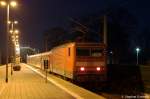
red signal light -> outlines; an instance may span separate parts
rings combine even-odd
[[[97,67],[96,70],[99,71],[102,69],[99,67]]]
[[[83,67],[80,68],[81,71],[85,71],[85,68]]]

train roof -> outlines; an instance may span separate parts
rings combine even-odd
[[[53,48],[51,51],[56,49],[57,48],[61,48],[69,46],[74,46],[74,45],[78,47],[87,47],[91,46],[104,48],[107,46],[103,43],[98,43],[88,42],[84,43],[76,42],[70,42],[68,43],[64,43],[66,44],[59,45]]]
[[[69,46],[73,45],[71,46],[75,45],[75,42],[68,42],[70,43],[65,43],[61,45],[59,45],[53,48],[52,48],[51,52],[52,51],[58,48],[62,48],[68,46]]]
[[[88,42],[90,43],[76,43],[76,46],[81,47],[87,47],[91,46],[98,47],[105,47],[107,46],[103,43],[92,43]]]
[[[39,54],[30,55],[27,57],[35,57],[45,55],[51,54],[51,51],[47,51],[49,52],[37,53]]]
[[[87,47],[91,46],[105,48],[106,47],[104,43],[94,43],[88,42],[84,43],[76,42],[70,42],[68,43],[64,43],[66,44],[59,45],[56,47],[55,47],[49,51],[47,52],[40,53],[33,55],[27,56],[30,57],[34,57],[48,54],[51,54],[53,50],[58,49],[56,48],[61,48],[69,46],[73,46],[82,47]]]

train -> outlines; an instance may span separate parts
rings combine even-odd
[[[33,55],[27,56],[27,64],[34,66],[43,70],[45,69],[44,66],[44,62],[47,61],[48,63],[47,62],[48,68],[47,66],[47,71],[52,73],[57,74],[63,77],[70,79],[74,81],[84,82],[89,81],[98,81],[102,82],[107,80],[107,60],[106,49],[106,45],[102,43],[85,43],[69,42],[71,43],[66,43],[55,47],[49,51]]]

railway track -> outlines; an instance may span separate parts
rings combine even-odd
[[[83,87],[87,89],[103,96],[107,98],[108,99],[124,99],[128,98],[137,99],[150,99],[150,77],[149,79],[150,73],[150,66],[142,66],[124,65],[109,65],[108,68],[108,82],[106,86],[106,87],[97,89],[99,88],[93,86],[93,87],[88,88],[89,85]]]

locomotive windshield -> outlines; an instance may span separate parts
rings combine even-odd
[[[97,57],[101,57],[103,54],[103,50],[99,49],[85,48],[77,48],[76,51],[76,55],[79,56],[86,56]]]
[[[91,56],[97,57],[101,57],[103,54],[103,50],[97,49],[91,49]]]
[[[87,49],[77,48],[76,52],[77,56],[90,56],[90,49]]]

